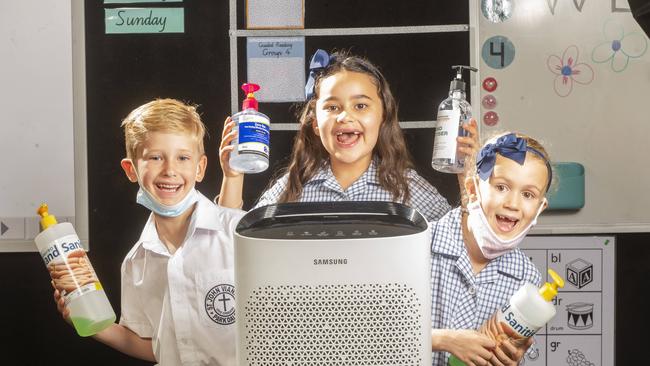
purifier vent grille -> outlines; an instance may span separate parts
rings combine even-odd
[[[244,308],[246,364],[253,366],[341,365],[419,365],[422,361],[421,327],[422,319],[420,302],[414,290],[402,284],[353,284],[347,285],[291,286],[261,287],[252,292]]]

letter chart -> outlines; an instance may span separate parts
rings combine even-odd
[[[522,244],[521,248],[542,274],[543,282],[550,281],[547,270],[551,268],[565,280],[565,286],[559,290],[558,295],[553,302],[556,308],[556,316],[535,335],[535,343],[524,357],[520,365],[577,366],[614,366],[614,313],[615,298],[614,294],[615,278],[615,237],[566,237],[539,237],[527,237]]]

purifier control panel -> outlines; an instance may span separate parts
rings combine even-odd
[[[384,230],[377,230],[374,228],[365,228],[361,229],[357,228],[336,229],[336,230],[331,229],[315,230],[317,231],[303,230],[306,228],[297,228],[300,230],[287,230],[285,237],[290,238],[298,237],[302,238],[315,236],[320,239],[331,237],[338,238],[355,238],[382,237],[386,236]]]
[[[339,239],[352,239],[389,237],[416,234],[423,230],[416,230],[412,227],[398,224],[394,224],[390,226],[380,223],[373,224],[365,223],[361,225],[353,223],[343,223],[339,222],[334,225],[326,223],[311,222],[307,223],[286,225],[278,225],[261,229],[254,229],[239,231],[240,235],[257,238],[279,239],[316,240]]]

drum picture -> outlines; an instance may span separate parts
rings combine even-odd
[[[594,304],[581,302],[578,302],[567,305],[567,321],[569,328],[579,330],[590,329],[593,325],[593,312]]]

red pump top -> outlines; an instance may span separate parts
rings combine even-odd
[[[251,108],[257,111],[258,109],[258,103],[255,98],[254,93],[260,89],[259,85],[252,83],[244,83],[241,88],[247,95],[245,99],[242,104],[242,110],[245,110]]]

